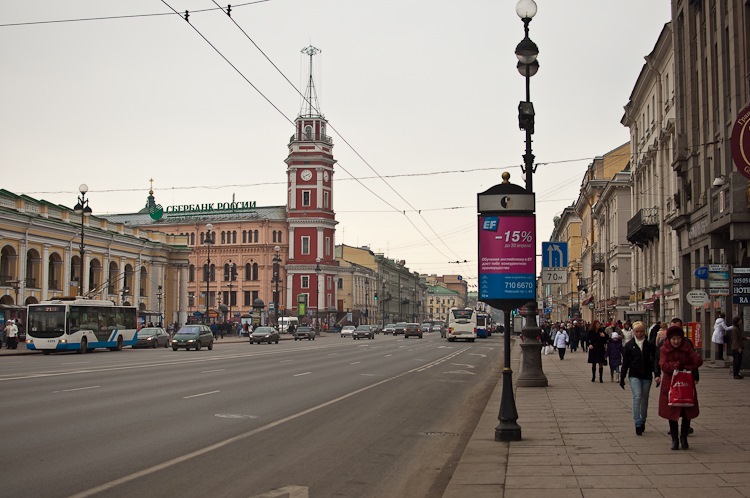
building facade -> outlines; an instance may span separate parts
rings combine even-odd
[[[130,226],[93,215],[76,214],[72,209],[0,190],[0,303],[12,313],[23,313],[22,306],[60,297],[82,295],[96,299],[110,300],[118,304],[136,306],[143,321],[162,321],[181,324],[187,321],[187,280],[190,249],[186,237]],[[92,210],[96,208],[96,198],[91,200]],[[80,269],[83,255],[83,275]]]

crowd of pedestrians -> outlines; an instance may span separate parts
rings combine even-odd
[[[653,324],[647,331],[647,325],[641,321],[623,323],[619,321],[605,324],[595,321],[588,324],[580,320],[543,325],[541,338],[546,353],[557,350],[560,360],[564,360],[566,349],[575,352],[580,348],[587,353],[587,361],[591,366],[591,382],[604,383],[604,367],[609,366],[611,382],[617,382],[623,390],[628,383],[632,396],[632,410],[636,435],[642,435],[646,428],[650,390],[653,383],[659,390],[658,415],[668,421],[673,450],[689,448],[688,435],[694,433],[690,421],[698,416],[700,412],[696,387],[700,380],[699,369],[703,362],[690,339],[686,337],[682,320],[676,317],[669,324],[660,322]],[[720,313],[716,320],[711,341],[714,346],[717,360],[723,360],[725,350],[732,355],[732,374],[734,379],[743,379],[740,369],[744,344],[749,339],[744,337],[742,318],[734,317],[731,326],[726,324],[724,315]]]

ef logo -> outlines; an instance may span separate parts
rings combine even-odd
[[[498,231],[498,216],[491,216],[489,217],[485,217],[483,222],[482,229],[486,231]]]

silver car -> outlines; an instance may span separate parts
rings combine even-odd
[[[249,340],[250,344],[259,344],[265,342],[269,344],[272,342],[278,344],[280,340],[280,336],[279,332],[275,328],[266,326],[260,326],[255,329],[250,335]]]

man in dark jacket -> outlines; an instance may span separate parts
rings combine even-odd
[[[649,395],[652,379],[656,382],[658,388],[661,374],[657,361],[656,348],[654,344],[646,339],[646,325],[639,321],[633,324],[633,338],[624,345],[623,352],[622,370],[620,378],[620,387],[624,389],[626,375],[628,377],[633,397],[633,416],[636,434],[640,436],[644,432],[647,415]]]

